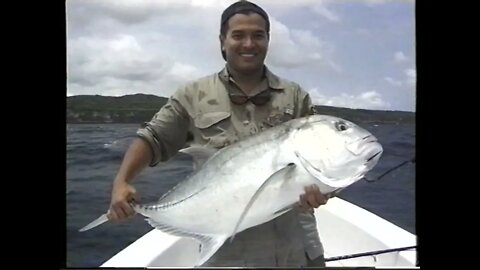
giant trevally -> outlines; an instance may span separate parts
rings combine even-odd
[[[324,194],[347,187],[360,179],[376,165],[383,151],[382,146],[370,132],[347,120],[327,115],[314,115],[306,117],[294,119],[256,134],[212,153],[211,150],[196,145],[181,151],[190,154],[198,162],[196,170],[187,178],[161,197],[159,201],[151,204],[132,204],[135,211],[146,217],[148,222],[155,228],[174,235],[194,238],[201,242],[200,265],[210,258],[223,244],[229,238],[233,240],[235,234],[249,228],[269,221],[289,211],[298,203],[300,194],[304,193],[304,187],[315,183]],[[88,230],[108,220],[105,214],[80,230]]]

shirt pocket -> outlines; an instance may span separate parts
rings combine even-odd
[[[231,114],[230,112],[207,112],[197,115],[194,119],[194,123],[195,129],[194,134],[196,133],[199,137],[197,141],[202,144],[206,144],[207,146],[219,148],[223,147],[227,144],[228,134],[231,124],[230,120]]]
[[[265,120],[264,123],[267,127],[271,127],[276,126],[293,119],[294,118],[293,109],[293,108],[288,107],[281,110],[273,110]]]

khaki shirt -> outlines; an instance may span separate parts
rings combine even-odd
[[[310,96],[298,84],[278,77],[265,68],[264,78],[253,94],[270,89],[272,95],[270,101],[263,105],[257,106],[250,102],[242,105],[233,104],[230,100],[228,93],[241,91],[229,74],[226,67],[219,72],[188,83],[176,91],[170,98],[165,106],[148,122],[138,130],[137,135],[146,140],[153,151],[152,166],[169,159],[185,146],[188,131],[193,132],[193,143],[218,148],[224,147],[253,134],[291,119],[313,114],[313,106]],[[272,221],[250,229],[238,234],[233,244],[226,244],[214,257],[209,265],[216,266],[258,266],[259,260],[263,260],[262,266],[286,266],[299,263],[304,263],[305,251],[313,259],[324,252],[316,231],[315,219],[311,213],[300,213],[296,211],[292,211]],[[258,250],[250,247],[250,254],[257,254],[256,262],[249,262],[250,258],[237,260],[234,254],[243,254],[248,257],[244,247],[248,242],[251,247],[252,241],[256,241]],[[304,256],[299,260],[294,258],[292,262],[288,263],[289,257]],[[265,250],[270,250],[271,254],[267,254]]]
[[[151,120],[138,130],[137,134],[148,141],[153,151],[153,158],[150,165],[154,166],[161,161],[166,161],[176,154],[178,150],[184,147],[189,129],[193,133],[194,143],[217,148],[222,148],[248,136],[291,119],[307,115],[311,112],[313,107],[309,95],[297,84],[278,77],[266,69],[264,81],[259,85],[264,85],[272,90],[272,98],[266,105],[256,106],[250,102],[243,105],[236,105],[230,102],[228,91],[239,91],[234,82],[230,79],[226,67],[222,71],[189,83],[177,91]]]

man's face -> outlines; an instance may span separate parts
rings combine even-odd
[[[267,52],[269,39],[266,30],[266,23],[262,16],[255,13],[251,13],[247,15],[243,14],[234,14],[228,21],[228,29],[225,37],[220,37],[223,50],[225,51],[227,63],[238,72],[248,73],[257,71],[263,67],[264,60]]]

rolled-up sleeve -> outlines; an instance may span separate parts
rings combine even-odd
[[[297,117],[302,117],[315,114],[315,109],[310,96],[308,92],[304,91],[299,85],[298,87],[298,92],[297,97],[298,97],[297,101],[298,113]]]
[[[150,145],[153,156],[149,166],[155,166],[160,162],[166,161],[176,154],[178,150],[182,148],[185,144],[187,139],[187,134],[189,126],[189,119],[188,114],[185,109],[179,101],[177,97],[179,93],[178,92],[168,100],[168,101],[153,117],[149,122],[145,122],[140,129],[138,129],[136,134]]]

